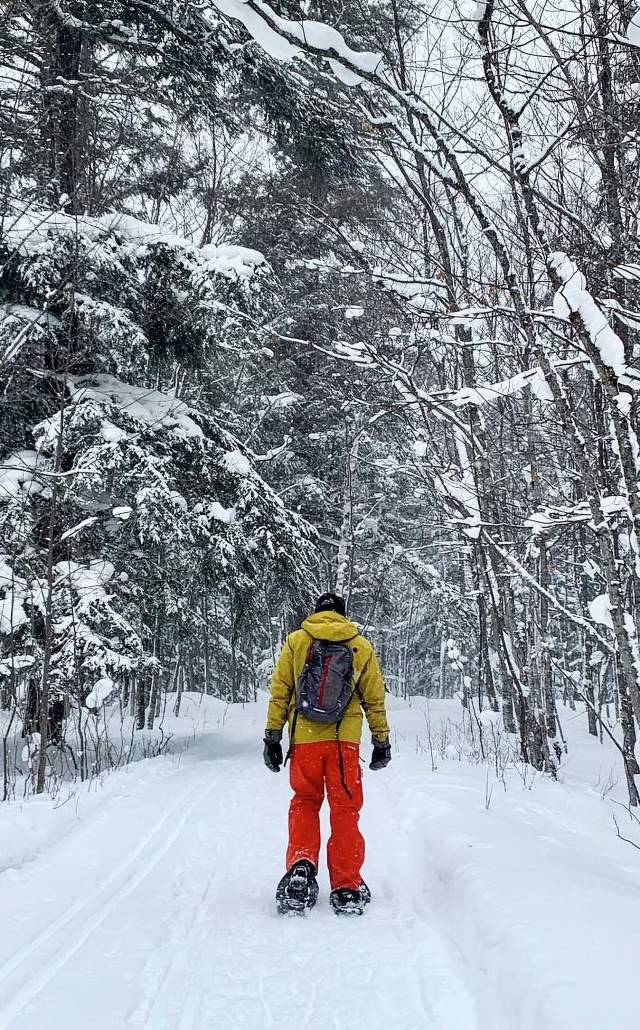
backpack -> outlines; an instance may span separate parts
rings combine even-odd
[[[345,641],[330,641],[312,638],[303,669],[295,687],[296,698],[285,766],[291,757],[297,721],[299,714],[312,721],[328,724],[335,724],[341,782],[346,794],[351,798],[351,792],[345,781],[343,758],[339,735],[340,725],[346,710],[353,697],[358,695],[363,705],[362,698],[353,677],[353,654]]]
[[[345,642],[322,640],[313,638],[307,654],[306,661],[296,686],[295,714],[301,714],[311,721],[328,724],[335,723],[339,725],[355,692],[353,680],[353,653]]]

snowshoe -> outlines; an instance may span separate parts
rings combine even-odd
[[[307,860],[301,860],[293,865],[280,881],[276,891],[276,902],[278,913],[282,915],[289,914],[304,915],[306,911],[314,906],[317,900],[319,889],[313,864]]]
[[[330,895],[330,903],[333,910],[337,915],[359,916],[363,914],[365,907],[371,902],[371,893],[367,885],[362,881],[358,889],[346,888],[338,888],[332,891]]]

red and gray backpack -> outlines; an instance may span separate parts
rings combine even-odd
[[[353,678],[353,654],[345,641],[331,641],[312,638],[303,669],[295,687],[296,691],[295,714],[301,714],[311,721],[328,724],[335,723],[339,725],[349,704],[355,693]]]
[[[290,741],[285,766],[291,755],[298,715],[312,721],[327,724],[335,724],[341,780],[345,792],[351,796],[345,780],[342,753],[339,736],[340,724],[353,697],[357,695],[362,699],[353,675],[353,654],[346,641],[329,641],[312,637],[303,669],[295,686],[295,704],[290,736]]]
[[[285,766],[290,759],[299,715],[314,722],[335,723],[340,769],[340,779],[345,792],[350,797],[351,793],[346,784],[340,744],[340,724],[353,697],[358,695],[364,708],[364,702],[353,675],[353,653],[345,641],[323,641],[312,637],[306,659],[296,686],[296,700],[287,756],[284,760]],[[355,640],[359,634],[355,633],[347,640]]]

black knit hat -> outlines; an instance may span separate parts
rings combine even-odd
[[[344,599],[340,596],[330,591],[319,596],[316,602],[315,608],[315,612],[330,611],[334,611],[346,618],[346,607]]]

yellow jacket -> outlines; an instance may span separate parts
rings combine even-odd
[[[356,625],[332,610],[313,614],[302,622],[302,628],[289,634],[281,652],[272,677],[266,726],[267,730],[281,731],[288,719],[290,734],[295,704],[295,685],[301,675],[310,645],[310,636],[318,639],[345,642],[353,654],[353,670],[354,684],[358,687],[371,733],[377,740],[386,741],[389,737],[389,729],[385,709],[384,684],[378,662],[372,646],[367,639],[359,635]],[[336,739],[336,725],[313,722],[299,714],[296,723],[294,743],[308,743]],[[339,728],[340,740],[360,743],[363,718],[360,698],[355,694],[345,712]]]

